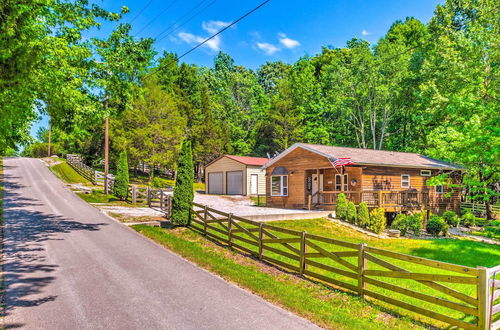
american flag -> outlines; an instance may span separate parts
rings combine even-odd
[[[347,165],[351,165],[354,164],[351,159],[352,158],[336,158],[335,160],[331,159],[330,160],[330,161],[335,168]]]

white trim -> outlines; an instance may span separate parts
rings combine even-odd
[[[288,175],[271,175],[270,178],[270,195],[273,197],[284,197],[288,196]],[[274,177],[279,177],[280,179],[280,193],[278,194],[273,194],[273,182],[272,182]],[[284,179],[282,178],[286,177],[286,187],[285,186],[283,183]],[[285,194],[285,189],[286,189],[286,193]]]
[[[408,174],[401,174],[401,188],[410,188],[411,186],[411,176]],[[408,178],[408,186],[404,186],[403,183],[403,176],[407,176]]]
[[[444,192],[444,185],[435,185],[435,192],[438,194],[443,194]],[[438,191],[438,187],[441,187],[441,191]]]
[[[343,191],[349,191],[349,186],[348,173],[344,173],[342,179],[342,185]]]
[[[420,173],[421,176],[430,177],[432,175],[432,171],[430,170],[421,170]]]
[[[342,183],[343,179],[342,174],[335,174],[335,176],[334,187],[335,191],[342,191],[342,187],[343,185]],[[340,189],[337,189],[337,177],[340,177],[340,181],[339,186],[340,184]]]

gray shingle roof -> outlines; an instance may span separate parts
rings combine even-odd
[[[397,166],[434,169],[461,170],[465,169],[461,166],[432,158],[417,153],[399,152],[379,150],[342,147],[321,145],[300,143],[297,143],[275,158],[277,160],[281,156],[298,147],[320,154],[326,157],[334,159],[339,158],[350,158],[356,164],[364,165]],[[264,166],[270,166],[274,159]]]

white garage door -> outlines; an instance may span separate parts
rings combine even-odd
[[[208,190],[209,194],[223,194],[223,173],[221,172],[217,172],[213,173],[209,173],[208,176]]]
[[[241,171],[235,171],[231,172],[227,172],[227,194],[230,195],[242,195],[243,193],[243,172]]]

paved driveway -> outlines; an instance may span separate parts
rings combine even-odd
[[[288,312],[201,269],[139,235],[128,228],[110,219],[78,198],[56,179],[40,161],[35,159],[12,158],[4,160],[5,211],[4,260],[3,267],[6,285],[4,326],[8,328],[19,327],[30,329],[253,329],[303,329],[316,328],[313,324]]]

